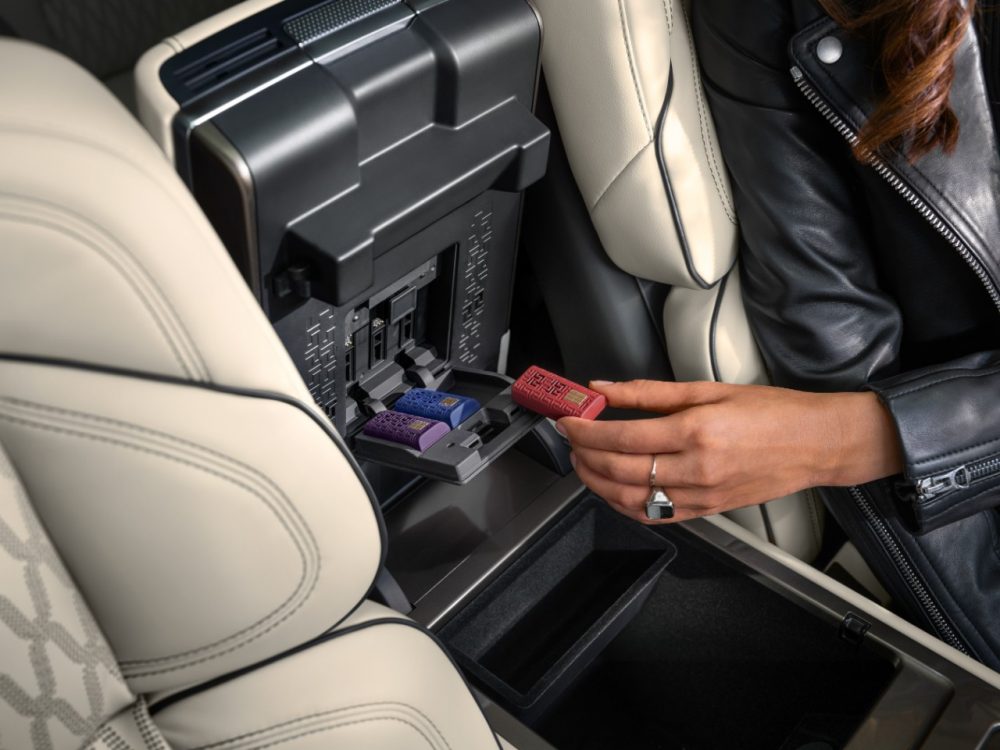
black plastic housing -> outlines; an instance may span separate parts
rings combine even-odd
[[[182,107],[173,125],[178,169],[209,216],[318,402],[344,436],[354,436],[365,420],[410,386],[435,387],[454,380],[453,369],[502,370],[502,340],[508,328],[523,190],[545,174],[550,132],[532,114],[538,77],[541,28],[527,0],[285,0],[180,53],[165,64],[160,77]],[[480,427],[500,434],[470,455],[420,456],[359,438],[358,445],[366,460],[453,482],[465,482],[534,425],[523,414],[506,426],[488,417]]]

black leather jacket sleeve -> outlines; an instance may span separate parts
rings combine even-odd
[[[811,391],[876,390],[896,421],[905,457],[904,508],[918,531],[927,531],[1000,503],[1000,353],[987,353],[913,372],[901,371],[902,316],[897,303],[880,286],[873,216],[859,174],[864,168],[854,160],[845,139],[826,123],[796,88],[782,41],[791,38],[793,21],[774,9],[777,4],[733,3],[704,0],[693,4],[693,23],[707,94],[730,174],[743,236],[741,267],[745,308],[774,384]],[[935,483],[945,473],[951,478]]]

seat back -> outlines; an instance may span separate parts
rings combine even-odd
[[[158,741],[137,696],[195,685],[268,659],[317,636],[342,620],[363,601],[381,561],[381,518],[340,440],[310,399],[305,386],[221,244],[163,155],[122,106],[93,78],[63,57],[29,43],[0,39],[0,68],[18,73],[0,81],[0,260],[0,654],[0,723],[5,747],[81,748],[89,739],[109,747],[156,747]]]
[[[743,311],[737,269],[738,228],[727,175],[704,94],[686,8],[683,0],[600,0],[586,5],[558,0],[535,0],[545,23],[543,69],[569,161],[597,233],[610,259],[621,269],[637,277],[673,286],[664,308],[664,327],[671,366],[678,379],[752,383],[767,383],[767,376]],[[732,514],[737,521],[801,558],[810,559],[818,552],[822,533],[822,507],[804,493]]]

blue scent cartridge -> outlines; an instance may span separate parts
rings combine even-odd
[[[397,411],[443,422],[454,428],[478,411],[481,407],[476,400],[471,398],[422,388],[413,388],[396,401],[392,408]]]

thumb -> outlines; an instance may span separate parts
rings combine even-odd
[[[715,402],[721,398],[720,389],[726,388],[723,384],[712,382],[695,382],[681,383],[647,380],[634,380],[626,382],[615,383],[604,381],[591,381],[589,387],[605,396],[610,407],[665,413],[671,413],[691,407]]]

